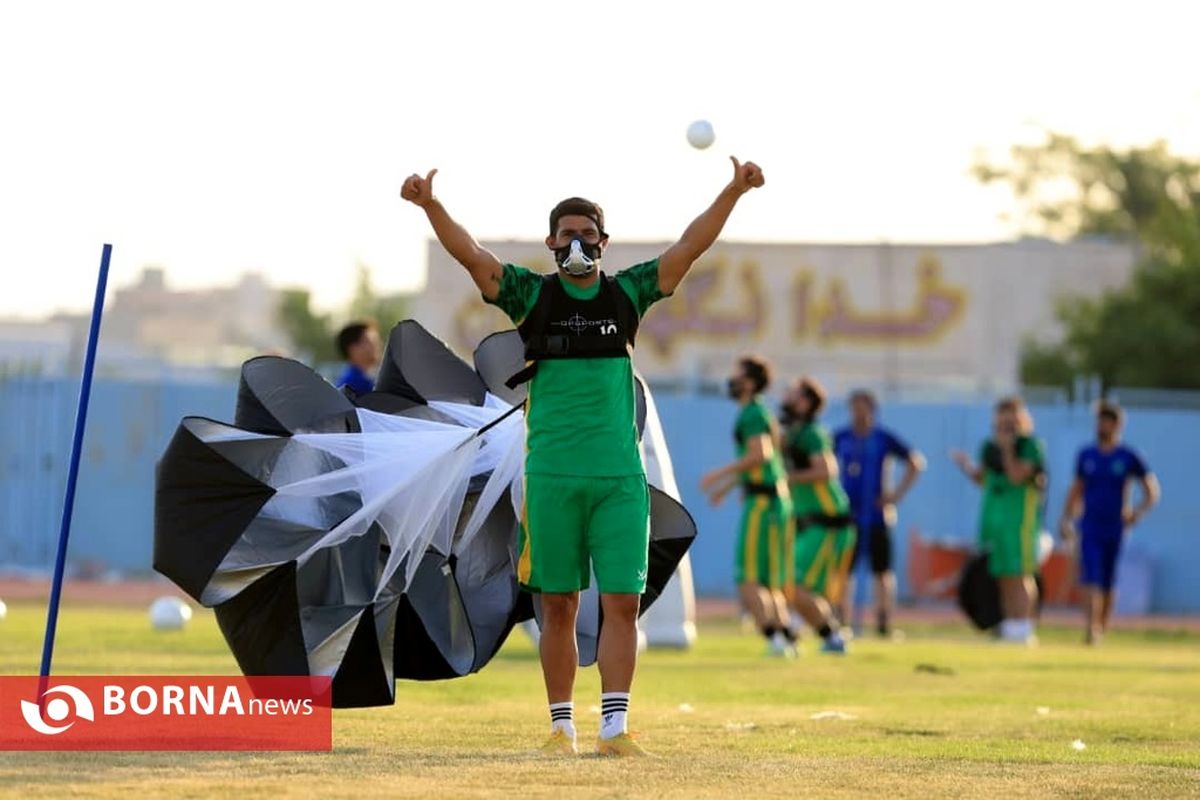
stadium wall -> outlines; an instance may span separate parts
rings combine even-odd
[[[182,416],[189,414],[232,420],[236,384],[146,383],[108,380],[96,382],[84,452],[70,554],[76,571],[143,573],[151,568],[154,465]],[[77,384],[72,381],[16,377],[0,383],[0,571],[48,571],[53,560]],[[1126,438],[1143,452],[1163,484],[1164,501],[1136,530],[1132,544],[1150,563],[1153,576],[1151,610],[1166,613],[1200,612],[1200,549],[1194,546],[1200,530],[1200,494],[1187,490],[1194,454],[1200,451],[1200,411],[1132,409]],[[976,400],[952,403],[905,401],[884,404],[881,420],[925,453],[931,465],[900,509],[897,543],[898,571],[904,593],[906,539],[912,530],[934,539],[973,541],[979,492],[960,475],[945,454],[951,446],[974,451],[990,429],[990,401]],[[739,508],[732,498],[720,509],[709,508],[697,486],[704,470],[731,458],[734,405],[718,396],[659,393],[656,397],[684,500],[696,518],[701,532],[692,552],[697,592],[708,595],[732,594],[731,553]],[[1092,436],[1091,410],[1078,404],[1034,405],[1037,434],[1046,441],[1050,472],[1049,520],[1056,520],[1070,479],[1075,451]],[[846,422],[845,405],[835,401],[824,417],[834,427]]]

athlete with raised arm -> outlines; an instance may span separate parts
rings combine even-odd
[[[543,614],[540,654],[551,719],[551,735],[542,752],[552,755],[576,753],[572,691],[578,662],[575,627],[580,591],[596,576],[604,618],[597,653],[602,686],[599,754],[618,756],[646,755],[629,735],[626,721],[637,650],[636,621],[647,572],[649,495],[637,440],[632,350],[639,320],[652,304],[672,293],[696,260],[714,243],[741,195],[765,182],[756,164],[733,159],[733,177],[712,202],[659,257],[607,276],[599,267],[609,240],[600,206],[578,197],[562,201],[551,210],[546,245],[554,254],[558,269],[548,276],[499,260],[451,217],[432,190],[436,170],[406,178],[400,196],[422,208],[442,246],[467,270],[487,301],[504,311],[520,331],[531,367],[513,378],[529,380],[524,497],[518,564],[519,581],[528,589],[541,594]]]

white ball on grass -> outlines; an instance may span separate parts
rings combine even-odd
[[[164,596],[156,599],[151,605],[149,611],[150,621],[155,630],[180,630],[192,617],[193,613],[191,607],[179,598],[171,596]]]
[[[6,617],[7,613],[7,607],[4,601],[0,600],[0,620],[2,620]]]
[[[691,123],[687,130],[687,140],[692,147],[703,150],[707,148],[713,144],[715,140],[715,133],[711,124],[706,120],[698,120]]]

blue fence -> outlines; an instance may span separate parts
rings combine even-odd
[[[1164,501],[1135,529],[1131,543],[1150,563],[1153,571],[1151,609],[1162,612],[1200,612],[1200,545],[1200,494],[1188,490],[1188,476],[1195,472],[1191,460],[1200,450],[1200,411],[1137,410],[1130,412],[1125,439],[1141,450],[1163,485]],[[897,567],[903,596],[907,536],[915,529],[927,537],[974,542],[979,500],[979,490],[965,479],[946,455],[951,447],[961,447],[974,455],[991,430],[991,403],[949,404],[906,402],[886,405],[880,420],[925,454],[930,466],[901,506],[896,545]],[[697,485],[705,469],[732,459],[733,403],[716,397],[656,396],[684,500],[699,522],[701,535],[692,550],[696,584],[701,594],[728,593],[731,589],[733,538],[740,510],[732,499],[719,509],[709,508]],[[1058,405],[1032,408],[1038,436],[1046,442],[1050,488],[1047,522],[1057,521],[1071,479],[1077,449],[1093,437],[1094,421],[1088,406]],[[831,428],[847,423],[846,406],[833,403],[824,416]]]
[[[181,417],[190,413],[231,421],[236,387],[231,384],[143,383],[100,380],[95,385],[72,535],[71,560],[76,567],[90,562],[131,573],[150,570],[154,466]],[[70,380],[10,379],[0,385],[0,567],[46,569],[52,565],[77,384]],[[1152,609],[1164,612],[1200,612],[1200,493],[1188,490],[1194,454],[1200,452],[1200,411],[1133,410],[1125,437],[1142,451],[1164,485],[1164,502],[1135,530],[1134,541],[1150,561],[1153,571]],[[950,446],[975,451],[990,429],[990,403],[949,404],[906,402],[886,405],[881,420],[925,453],[931,465],[901,508],[897,552],[903,582],[906,535],[914,528],[931,537],[973,541],[979,491],[963,478],[945,455]],[[721,508],[711,509],[697,487],[703,471],[732,457],[733,404],[718,397],[662,394],[656,397],[685,501],[702,531],[692,553],[696,582],[701,594],[731,593],[731,558],[739,508],[733,497]],[[1038,435],[1047,443],[1051,488],[1048,520],[1057,519],[1077,448],[1092,437],[1093,420],[1086,406],[1034,406]],[[845,407],[835,403],[825,415],[831,427],[846,421]]]
[[[98,379],[94,384],[81,464],[68,561],[76,568],[89,564],[125,571],[149,571],[151,561],[155,464],[183,415],[194,414],[232,421],[236,385],[137,383]],[[78,381],[59,379],[16,378],[0,384],[0,566],[49,570],[53,563],[64,489]]]

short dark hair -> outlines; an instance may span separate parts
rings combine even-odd
[[[1010,395],[1001,398],[997,401],[994,407],[994,411],[999,412],[1005,411],[1020,412],[1025,408],[1025,404],[1022,398],[1016,395]]]
[[[762,356],[751,354],[740,358],[738,362],[739,367],[754,384],[754,390],[756,394],[765,390],[773,380],[773,370],[771,364]]]
[[[878,405],[877,398],[871,390],[863,388],[859,388],[852,391],[849,397],[851,403],[862,401],[866,403],[873,411],[878,409]]]
[[[594,222],[602,236],[606,236],[604,228],[604,212],[598,204],[580,197],[572,197],[559,202],[551,211],[549,217],[549,236],[556,236],[559,221],[563,216],[574,215],[586,216]]]
[[[1034,428],[1033,418],[1023,398],[1018,395],[1010,395],[1002,398],[996,403],[994,409],[995,413],[1006,412],[1012,412],[1017,416],[1018,433],[1025,435],[1032,435]]]
[[[810,419],[814,419],[822,411],[826,404],[827,394],[825,389],[821,383],[815,378],[810,376],[803,376],[798,381],[799,390],[808,397],[810,405],[809,414]]]
[[[351,347],[359,342],[368,331],[376,329],[375,322],[368,320],[350,322],[340,330],[336,337],[336,344],[342,358],[347,358]]]
[[[1100,400],[1096,405],[1096,415],[1100,418],[1107,418],[1118,424],[1122,424],[1124,417],[1124,411],[1115,401],[1107,400]]]

